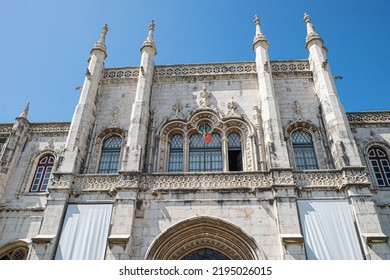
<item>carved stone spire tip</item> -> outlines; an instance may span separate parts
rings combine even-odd
[[[19,117],[24,118],[28,119],[27,118],[30,104],[30,102],[28,102],[23,110],[19,116]]]
[[[149,25],[149,30],[155,31],[154,30],[155,28],[155,24],[154,20],[151,20],[150,24]]]
[[[96,50],[100,50],[106,53],[106,48],[105,41],[106,35],[108,31],[108,25],[106,24],[104,24],[102,28],[102,30],[98,40],[93,47],[91,51]]]
[[[256,13],[255,18],[253,22],[257,25],[261,24],[260,23],[260,19],[259,19],[257,14]]]
[[[309,42],[314,39],[319,39],[321,42],[322,40],[319,35],[315,30],[315,28],[311,21],[310,16],[306,13],[304,13],[304,20],[306,24],[307,29],[306,42],[306,48]]]
[[[148,46],[153,48],[155,52],[156,55],[157,53],[157,52],[154,40],[153,35],[155,28],[155,24],[154,20],[151,20],[150,24],[149,22],[149,31],[146,40],[144,42],[142,48],[141,46],[141,51],[144,47]]]
[[[268,48],[269,44],[266,37],[262,31],[261,28],[260,24],[260,20],[256,14],[255,16],[254,22],[256,26],[256,32],[254,38],[253,45],[253,49],[255,49],[255,45],[261,41],[265,42]]]

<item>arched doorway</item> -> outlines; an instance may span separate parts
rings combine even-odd
[[[194,260],[205,259],[249,260],[254,259],[266,259],[265,255],[258,248],[254,240],[245,233],[238,227],[229,222],[214,217],[205,216],[201,217],[195,217],[178,223],[159,235],[149,248],[146,254],[146,259],[163,260],[173,260],[190,259]]]

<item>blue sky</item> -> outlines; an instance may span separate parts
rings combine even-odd
[[[149,20],[154,19],[156,23],[155,37],[158,53],[155,59],[156,65],[240,61],[254,61],[252,43],[255,30],[253,20],[255,13],[260,17],[262,29],[271,44],[269,51],[271,60],[294,59],[307,59],[308,53],[304,47],[306,30],[302,15],[307,12],[328,49],[328,58],[333,74],[343,76],[342,80],[336,81],[340,97],[347,112],[374,110],[390,110],[389,94],[390,36],[390,1],[383,0],[371,1],[356,0],[352,1],[332,0],[323,1],[307,0],[284,1],[278,0],[130,0],[105,1],[97,0],[1,0],[0,19],[1,32],[0,47],[0,79],[1,83],[0,122],[12,123],[23,109],[27,102],[31,102],[29,116],[30,122],[70,121],[81,92],[74,89],[82,85],[90,50],[98,38],[103,24],[107,23],[109,28],[106,41],[108,56],[105,62],[106,67],[139,66],[140,58],[139,49],[147,35]]]

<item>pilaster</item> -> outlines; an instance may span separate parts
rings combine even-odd
[[[108,237],[108,246],[106,255],[106,259],[118,260],[122,260],[129,259],[129,253],[131,241],[132,230],[134,222],[135,217],[137,194],[137,185],[132,186],[122,187],[116,188],[117,193],[116,195],[111,222],[110,234]]]
[[[333,76],[326,55],[327,49],[323,46],[323,41],[315,30],[309,16],[305,14],[304,19],[307,26],[306,48],[309,50],[309,59],[310,67],[313,73],[314,84],[317,95],[321,104],[325,126],[331,145],[331,152],[335,161],[336,168],[341,168],[345,166],[361,166],[362,163],[358,153],[357,146],[353,138],[349,124],[343,107],[339,99]]]
[[[56,247],[58,243],[64,217],[66,210],[69,197],[71,193],[72,187],[74,180],[74,174],[67,174],[53,173],[51,182],[48,188],[49,193],[48,196],[44,216],[40,230],[37,236],[31,239],[33,242],[30,257],[31,260],[49,260],[54,259],[56,251]]]
[[[105,37],[108,30],[107,25],[105,25],[99,39],[92,49],[90,54],[89,63],[86,73],[84,82],[80,98],[72,119],[72,123],[69,132],[61,165],[59,167],[59,172],[70,173],[79,173],[82,163],[86,156],[87,152],[87,141],[95,120],[96,102],[99,84],[103,76],[104,68],[104,61],[106,57]]]
[[[9,137],[5,147],[3,147],[4,151],[1,155],[0,162],[0,201],[8,183],[9,178],[13,169],[13,165],[15,164],[16,160],[20,155],[22,148],[27,139],[27,132],[29,128],[30,124],[27,119],[29,107],[29,102],[22,112],[19,117],[16,118]]]
[[[254,38],[253,49],[256,54],[256,64],[259,92],[261,98],[260,111],[264,138],[258,141],[264,141],[264,146],[266,160],[269,162],[268,168],[288,168],[289,164],[287,148],[283,135],[279,108],[273,85],[272,72],[268,53],[269,43],[265,36],[260,29],[260,21],[256,15],[254,23],[256,24],[256,34]]]
[[[127,145],[123,158],[122,167],[123,172],[136,172],[143,171],[146,152],[147,137],[150,113],[150,100],[154,71],[154,57],[157,53],[156,47],[153,38],[153,34],[155,26],[154,21],[152,21],[149,26],[149,33],[147,38],[141,48],[141,60],[135,99],[132,105]]]
[[[295,192],[296,187],[293,176],[292,169],[271,169],[272,179],[272,186],[276,203],[277,213],[278,228],[282,249],[282,257],[286,260],[302,260],[306,259],[303,235],[302,235],[299,224],[299,218],[296,200],[297,198]]]

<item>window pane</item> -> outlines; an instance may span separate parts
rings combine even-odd
[[[229,150],[236,148],[241,149],[241,144],[240,135],[237,133],[230,133],[228,136],[228,144]]]
[[[111,136],[104,141],[102,149],[100,161],[98,171],[98,173],[117,173],[118,171],[120,155],[122,141],[121,137],[117,136]]]
[[[378,148],[373,148],[368,151],[369,159],[373,171],[377,182],[378,187],[390,187],[390,167],[389,160],[388,160],[386,152]]]
[[[45,192],[48,186],[54,162],[54,158],[51,154],[40,159],[36,169],[34,179],[31,186],[30,191],[31,192]]]
[[[296,169],[299,170],[314,169],[318,169],[318,166],[316,158],[313,144],[311,135],[304,131],[294,131],[292,134],[292,140],[295,159]]]
[[[182,171],[183,161],[183,136],[179,134],[175,134],[177,135],[173,135],[170,139],[170,147],[169,158],[168,171],[171,172],[180,172]]]
[[[204,140],[204,135],[197,133],[199,134],[194,134],[190,137],[189,164],[189,172],[203,172],[218,171],[222,171],[222,147],[221,136],[216,133],[211,133],[212,139],[207,145]]]

